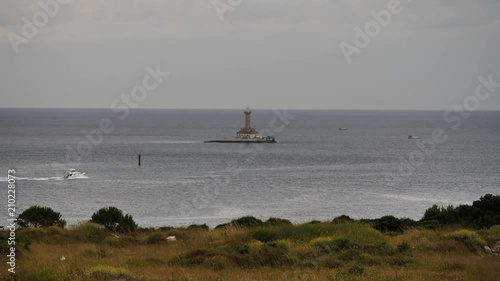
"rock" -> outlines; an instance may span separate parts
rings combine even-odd
[[[490,247],[486,246],[484,246],[484,249],[487,254],[492,255],[493,255],[493,253]]]
[[[174,236],[169,236],[165,239],[168,241],[176,241],[176,237]]]
[[[490,250],[494,253],[500,253],[500,244],[499,246],[497,242],[497,245]]]

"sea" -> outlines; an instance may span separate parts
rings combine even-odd
[[[354,218],[375,218],[387,215],[420,219],[427,208],[435,204],[441,206],[469,204],[486,194],[500,194],[500,111],[479,111],[463,114],[440,111],[368,111],[257,109],[252,111],[252,126],[259,131],[276,137],[277,144],[243,144],[203,143],[208,140],[233,137],[244,124],[244,110],[172,109],[135,109],[128,112],[114,112],[109,109],[25,109],[1,108],[0,116],[0,225],[8,225],[7,172],[14,168],[16,177],[15,210],[17,215],[33,205],[47,206],[59,212],[70,226],[87,220],[102,207],[114,206],[129,214],[143,227],[180,226],[205,223],[212,227],[239,217],[250,215],[265,220],[271,217],[286,218],[297,224],[316,220],[325,221],[344,214]],[[87,174],[87,178],[68,180],[62,178],[70,167]],[[409,139],[409,135],[418,135],[421,139]],[[138,154],[142,162],[138,166]]]

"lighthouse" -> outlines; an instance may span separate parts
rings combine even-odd
[[[237,134],[236,138],[243,139],[254,139],[258,136],[258,132],[253,128],[251,126],[251,113],[252,113],[249,107],[247,107],[244,112],[245,116],[245,127],[240,129],[241,130],[237,132]]]
[[[251,114],[252,112],[250,108],[247,106],[244,112],[245,118],[244,128],[242,128],[237,132],[236,137],[216,140],[205,141],[205,143],[276,143],[274,136],[261,136],[255,129],[251,127]]]
[[[244,112],[245,114],[245,130],[250,130],[251,128],[251,113],[252,113],[249,107],[248,106]]]

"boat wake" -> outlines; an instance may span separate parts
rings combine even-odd
[[[65,180],[64,177],[15,177],[15,180],[18,181],[54,181]],[[68,178],[68,180],[77,179],[87,179],[90,177],[86,176],[77,176],[79,177],[74,177]],[[0,182],[7,182],[9,178],[5,177],[0,177]]]
[[[70,180],[83,179],[88,179],[89,177],[85,175],[80,175],[76,176],[71,176],[67,178],[66,179],[66,180]]]

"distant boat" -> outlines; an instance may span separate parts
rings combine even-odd
[[[409,139],[421,139],[421,137],[416,134],[416,125],[414,129],[414,133],[413,135],[409,135],[408,138]]]
[[[86,173],[82,173],[77,171],[74,169],[69,169],[66,173],[64,179],[84,179],[89,178],[86,175]]]
[[[349,129],[345,127],[341,127],[337,130],[342,131],[346,131]]]

